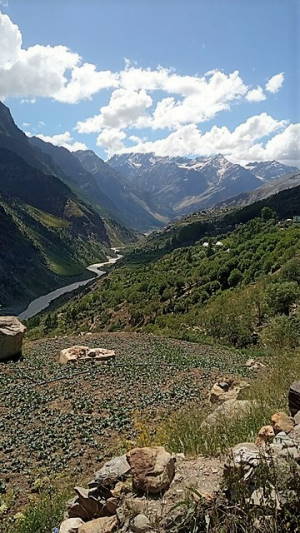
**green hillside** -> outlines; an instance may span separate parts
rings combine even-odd
[[[105,279],[98,282],[82,297],[78,296],[41,322],[40,330],[58,332],[87,330],[91,328],[96,331],[138,330],[169,335],[189,340],[215,340],[240,347],[256,344],[264,337],[270,327],[299,328],[297,312],[289,316],[292,306],[296,305],[299,297],[300,265],[300,224],[277,222],[276,212],[264,207],[258,215],[229,233],[200,238],[193,246],[182,246],[163,254],[158,245],[159,257],[151,258],[153,238],[137,251],[132,253]],[[175,226],[172,230],[176,232],[178,228],[192,231],[194,222]],[[232,217],[238,214],[227,214]],[[277,324],[279,315],[281,322]]]

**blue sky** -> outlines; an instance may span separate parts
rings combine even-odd
[[[2,23],[0,27],[0,96],[11,109],[17,124],[29,133],[42,135],[46,139],[73,149],[84,145],[94,150],[104,158],[116,152],[129,151],[153,151],[159,155],[208,155],[219,152],[236,161],[278,159],[287,163],[298,163],[299,139],[299,43],[300,4],[298,0],[106,0],[0,0]]]

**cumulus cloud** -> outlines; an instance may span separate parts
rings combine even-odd
[[[86,150],[87,146],[83,143],[79,142],[74,139],[69,131],[65,131],[64,133],[58,134],[51,136],[44,135],[40,133],[35,135],[37,137],[46,142],[48,142],[56,146],[61,146],[71,151]]]
[[[257,160],[279,159],[289,164],[299,150],[299,125],[289,125],[284,121],[279,121],[264,112],[260,114],[249,118],[232,130],[226,127],[213,126],[210,130],[204,133],[194,124],[184,125],[166,137],[155,141],[139,142],[134,146],[127,147],[123,146],[120,153],[133,152],[153,152],[159,156],[210,156],[220,152],[234,162],[245,162]],[[277,134],[263,144],[263,140],[275,133]],[[284,130],[280,133],[276,132]]]
[[[0,98],[4,99],[9,96],[28,98],[43,97],[50,97],[62,102],[73,103],[89,98],[101,89],[109,87],[114,87],[118,84],[117,75],[107,71],[97,71],[95,66],[88,63],[83,63],[81,57],[63,45],[49,46],[35,45],[26,49],[22,47],[22,36],[18,26],[13,23],[7,15],[0,13]]]
[[[118,129],[123,129],[137,124],[138,120],[142,120],[146,110],[148,108],[152,105],[152,100],[151,96],[147,94],[145,90],[137,90],[117,89],[112,94],[109,102],[107,106],[103,106],[100,110],[100,114],[78,123],[76,129],[81,133],[86,133],[99,132],[103,129],[109,128]]]
[[[248,92],[246,95],[246,99],[251,102],[257,102],[264,101],[266,98],[266,96],[263,91],[262,87],[258,86],[256,88],[249,91]]]
[[[268,91],[272,93],[277,93],[283,84],[284,80],[284,73],[279,73],[270,78],[267,82],[265,88]]]
[[[118,72],[98,70],[94,64],[84,62],[80,55],[63,45],[47,46],[37,44],[26,49],[22,45],[22,33],[7,15],[0,12],[0,100],[9,97],[19,97],[22,102],[35,102],[38,97],[50,98],[63,103],[74,104],[90,98],[101,90],[111,89],[108,102],[100,108],[98,113],[77,123],[75,129],[80,133],[97,134],[97,145],[102,146],[108,154],[127,151],[152,151],[159,155],[210,155],[220,152],[237,161],[269,158],[290,161],[297,159],[296,153],[299,148],[299,124],[287,124],[264,113],[249,118],[233,130],[226,127],[214,126],[204,133],[198,128],[201,124],[215,118],[221,111],[228,111],[236,104],[264,101],[269,93],[277,93],[284,82],[284,73],[278,73],[271,77],[264,86],[249,87],[238,71],[226,73],[218,69],[212,70],[204,74],[181,75],[172,69],[159,66],[155,68],[142,68],[127,61],[124,68]],[[86,148],[85,144],[74,139],[69,131],[53,136],[38,135],[42,139],[73,150]],[[147,141],[148,129],[153,131],[168,130],[164,138],[153,141]]]

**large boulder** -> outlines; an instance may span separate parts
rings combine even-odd
[[[77,345],[61,350],[59,360],[60,364],[65,364],[70,362],[85,361],[93,360],[96,361],[106,361],[115,358],[115,351],[101,348],[92,348],[92,349],[87,346]]]
[[[22,350],[22,345],[24,334],[27,328],[14,316],[0,316],[0,360],[4,360],[21,354]]]
[[[209,399],[211,403],[215,403],[220,404],[226,402],[224,401],[242,399],[244,394],[245,389],[249,388],[249,384],[245,382],[236,382],[233,380],[221,380],[213,385],[212,390],[211,388]]]
[[[84,524],[79,527],[78,533],[111,533],[118,530],[118,523],[117,519],[114,515],[113,517],[106,517],[95,519]]]
[[[224,423],[241,418],[247,415],[256,404],[256,402],[248,400],[227,400],[213,411],[210,415],[208,415],[201,425],[201,427],[203,430],[209,427],[217,426]]]
[[[163,492],[168,489],[175,475],[175,458],[162,447],[157,446],[153,447],[136,448],[127,453],[127,459],[131,468],[133,487],[137,492],[141,492],[145,494],[158,494]]]

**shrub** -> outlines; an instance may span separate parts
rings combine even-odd
[[[263,329],[261,336],[262,342],[268,347],[272,349],[285,349],[283,348],[292,349],[298,347],[300,344],[300,319],[294,316],[293,317],[289,317],[285,315],[280,315],[273,317],[268,326]]]
[[[280,282],[272,283],[266,288],[265,297],[265,301],[270,310],[272,314],[281,314],[279,313],[287,314],[289,313],[291,305],[296,302],[300,295],[300,291],[299,287],[297,283],[293,281],[286,281],[281,283]]]

